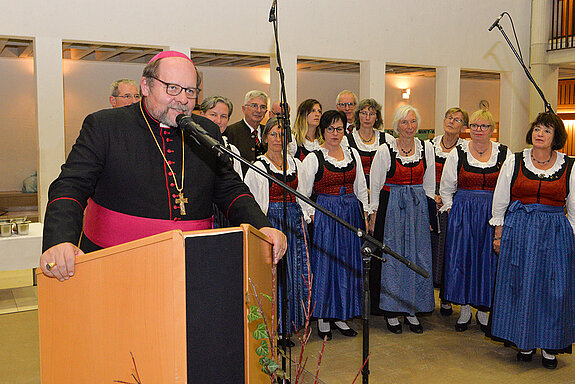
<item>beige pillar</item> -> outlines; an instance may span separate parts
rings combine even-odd
[[[48,200],[48,189],[51,182],[59,175],[60,167],[65,160],[65,141],[63,83],[62,42],[60,38],[48,37],[36,37],[34,43],[35,72],[36,88],[36,110],[39,154],[38,159],[38,187],[40,219],[42,222]]]
[[[438,135],[443,134],[443,120],[445,112],[452,107],[456,107],[460,105],[460,67],[437,67],[436,72],[435,97],[435,134]]]
[[[360,62],[360,92],[359,99],[373,98],[383,106],[385,105],[385,77],[386,63],[383,61],[370,61]]]

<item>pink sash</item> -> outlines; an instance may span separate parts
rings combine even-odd
[[[91,199],[89,199],[85,212],[84,226],[83,230],[86,236],[98,246],[105,248],[135,240],[172,230],[193,231],[207,229],[213,228],[213,217],[201,220],[184,220],[178,221],[146,218],[129,215],[107,209],[97,204]]]

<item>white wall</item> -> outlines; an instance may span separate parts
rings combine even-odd
[[[37,170],[38,152],[35,105],[34,63],[32,59],[0,59],[1,86],[0,101],[1,99],[0,117],[0,191],[13,190],[21,190],[23,180]]]
[[[345,89],[350,90],[359,96],[359,83],[360,77],[358,73],[345,73],[329,72],[307,71],[303,70],[297,72],[297,98],[298,104],[305,100],[310,98],[318,100],[321,104],[324,111],[336,108],[335,104],[335,100],[339,92]],[[297,109],[297,105],[291,106],[292,110]]]
[[[63,60],[64,82],[65,122],[66,144],[66,154],[68,154],[77,137],[83,121],[88,114],[106,108],[111,108],[108,97],[110,84],[118,79],[125,78],[131,79],[139,83],[144,65],[140,64],[96,62],[68,60]]]

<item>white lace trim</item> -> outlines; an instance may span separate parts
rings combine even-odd
[[[433,143],[434,151],[435,155],[441,158],[447,158],[450,152],[444,152],[442,147],[441,144],[441,140],[443,136],[442,134],[431,139],[432,145]],[[461,144],[465,140],[461,138],[458,138],[457,142],[453,148],[451,149],[454,150],[457,145]]]
[[[487,162],[482,162],[478,160],[471,154],[469,149],[469,145],[471,141],[465,141],[459,145],[467,155],[467,162],[472,166],[479,168],[488,168],[494,166],[497,162],[499,152],[499,148],[501,144],[491,141],[492,148],[490,157]]]
[[[541,175],[546,178],[552,176],[559,171],[565,162],[565,154],[560,152],[555,151],[557,155],[555,162],[552,167],[546,170],[542,170],[535,167],[531,158],[531,154],[532,148],[526,148],[523,152],[523,158],[527,169],[537,175]]]
[[[306,147],[304,148],[310,152],[311,152],[320,148],[320,146],[318,141],[316,138],[313,142],[308,140],[307,138],[304,138],[303,146]]]
[[[365,144],[362,139],[360,135],[358,130],[354,129],[352,133],[355,142],[357,146],[360,150],[368,152],[372,152],[377,150],[379,146],[380,136],[383,133],[377,130],[374,130],[374,140],[372,144]]]
[[[275,173],[282,173],[283,175],[283,170],[281,170],[275,166],[273,162],[268,158],[264,155],[260,155],[259,157],[258,155],[258,160],[265,161],[270,166],[271,170]],[[296,171],[296,167],[295,162],[291,156],[288,156],[287,160],[288,166],[287,175],[291,175],[295,173]]]
[[[389,141],[389,147],[396,153],[396,157],[400,159],[403,164],[406,164],[418,162],[421,158],[422,148],[422,142],[418,139],[414,137],[415,149],[413,155],[409,156],[402,156],[399,152],[397,145],[397,139],[395,138]]]
[[[328,150],[320,145],[319,148],[323,154],[325,160],[334,166],[338,168],[344,168],[352,162],[353,156],[350,149],[347,145],[343,146],[341,142],[340,146],[342,147],[344,155],[344,160],[338,160],[328,154]]]

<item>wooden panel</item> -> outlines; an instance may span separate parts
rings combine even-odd
[[[38,294],[42,384],[83,383],[111,383],[117,380],[133,382],[131,375],[134,371],[130,351],[134,356],[142,383],[187,383],[185,272],[185,264],[183,235],[179,230],[165,233],[77,257],[76,275],[63,283],[38,273]]]
[[[256,351],[260,344],[260,340],[255,340],[252,334],[256,327],[253,323],[249,324],[247,320],[247,315],[250,306],[257,305],[256,298],[252,295],[253,290],[249,282],[249,278],[255,286],[259,296],[263,293],[271,296],[275,289],[271,277],[271,263],[261,262],[271,255],[272,246],[267,237],[252,227],[244,224],[242,228],[244,231],[244,255],[247,255],[248,259],[244,264],[244,295],[246,314],[244,317],[244,326],[245,350],[246,376],[250,384],[259,383],[270,383],[269,377],[262,372],[259,362],[259,358]],[[268,319],[268,325],[270,329],[277,329],[277,323],[275,313],[272,317],[272,306],[270,301],[261,296],[261,303],[264,311]]]
[[[575,108],[575,80],[559,80],[558,87],[558,109],[563,108]]]

